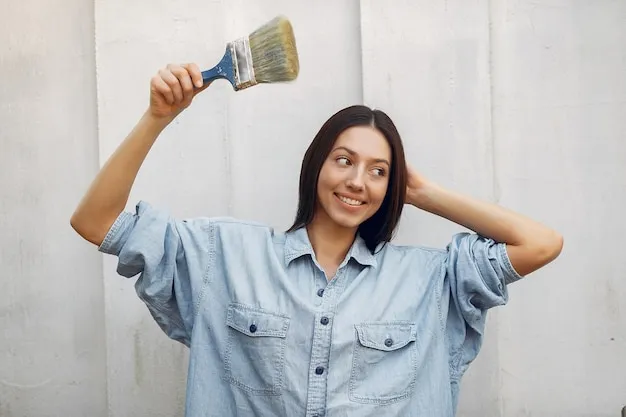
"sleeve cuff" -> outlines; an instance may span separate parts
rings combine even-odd
[[[506,244],[499,244],[499,255],[502,266],[503,265],[505,272],[505,277],[504,277],[506,285],[513,283],[524,278],[524,277],[517,272],[513,266],[508,255],[506,248]]]
[[[133,222],[134,215],[124,210],[118,217],[108,231],[104,239],[97,250],[103,253],[118,256],[123,245],[124,239],[121,239],[125,232]]]

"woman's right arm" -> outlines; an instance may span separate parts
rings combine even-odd
[[[151,79],[150,88],[150,104],[148,109],[128,136],[111,156],[95,178],[70,219],[71,225],[78,234],[88,241],[96,245],[100,245],[110,228],[127,204],[131,189],[140,168],[152,146],[165,127],[190,105],[194,97],[209,85],[203,85],[200,69],[195,64],[175,65],[170,64]]]

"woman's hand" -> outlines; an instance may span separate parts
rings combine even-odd
[[[185,109],[190,105],[195,95],[207,88],[210,83],[203,84],[201,72],[195,63],[178,65],[176,64],[170,64],[161,70],[151,79],[150,88],[150,105],[149,112],[154,118],[172,120]]]
[[[421,174],[417,171],[411,167],[407,165],[407,178],[406,203],[413,205],[420,208],[420,196],[425,189],[429,186],[430,182]]]

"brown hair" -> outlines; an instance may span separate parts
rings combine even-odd
[[[400,218],[405,203],[407,172],[404,151],[401,138],[393,122],[384,112],[361,105],[355,105],[343,109],[336,113],[325,122],[311,143],[306,152],[302,162],[299,187],[299,202],[295,221],[288,231],[292,231],[309,224],[313,219],[317,202],[317,182],[322,167],[339,135],[350,127],[359,126],[372,126],[382,133],[391,148],[392,159],[388,186],[385,197],[378,211],[359,226],[358,232],[365,242],[369,250],[373,253],[380,242],[390,242]]]

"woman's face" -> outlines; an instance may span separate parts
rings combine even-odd
[[[380,207],[386,194],[391,166],[391,149],[385,137],[375,128],[368,126],[356,126],[343,131],[338,137],[321,169],[317,186],[318,205],[316,209],[316,219],[323,219],[332,221],[337,226],[355,229],[362,223],[375,214]]]

